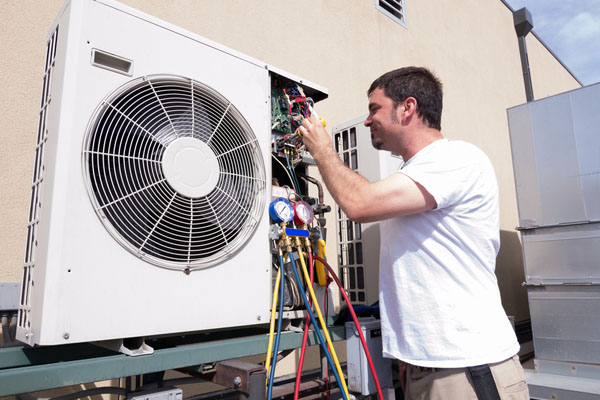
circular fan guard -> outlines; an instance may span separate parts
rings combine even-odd
[[[84,142],[83,155],[84,174],[91,201],[101,221],[114,238],[130,252],[153,264],[170,269],[191,270],[210,266],[224,261],[247,242],[254,232],[262,217],[266,196],[265,168],[259,144],[250,126],[238,110],[220,94],[206,85],[188,78],[170,75],[153,75],[132,80],[109,95],[98,107],[89,124]],[[165,150],[175,142],[195,142],[189,138],[203,142],[199,147],[207,150],[218,162],[218,168],[209,172],[214,174],[209,193],[195,196],[180,190],[165,175]],[[207,171],[198,171],[196,178],[203,182]],[[195,170],[185,172],[195,176]]]

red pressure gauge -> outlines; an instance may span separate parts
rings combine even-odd
[[[294,212],[294,222],[299,226],[308,225],[312,222],[314,218],[314,214],[311,208],[305,201],[300,201],[293,204]]]

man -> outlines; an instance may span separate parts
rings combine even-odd
[[[499,212],[497,181],[490,161],[481,150],[466,142],[446,140],[441,133],[442,89],[438,79],[426,68],[408,67],[388,72],[375,80],[369,89],[369,114],[364,124],[370,128],[372,144],[375,148],[400,154],[404,161],[399,171],[382,181],[371,183],[345,166],[334,151],[329,134],[315,117],[305,119],[300,129],[305,144],[312,155],[332,196],[350,219],[360,222],[381,221],[380,292],[384,356],[397,359],[406,367],[405,395],[407,399],[529,399],[522,368],[516,355],[519,345],[501,304],[498,286],[494,272],[499,243]]]

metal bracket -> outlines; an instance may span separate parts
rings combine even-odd
[[[523,282],[522,285],[522,286],[527,287],[539,287],[544,286],[544,284],[541,279],[542,278],[534,277],[528,277],[527,281]]]
[[[18,310],[19,306],[19,300],[20,290],[21,284],[17,282],[0,282],[0,311],[8,312],[12,312]]]
[[[250,399],[264,399],[266,395],[265,393],[266,369],[260,365],[234,359],[218,362],[216,366],[216,372],[213,378],[213,382],[226,387],[240,391],[249,396]]]
[[[136,356],[152,354],[154,353],[154,349],[150,346],[145,343],[145,339],[142,337],[137,338],[119,339],[112,340],[92,342],[91,343],[97,346],[105,348],[122,353],[129,356]]]
[[[527,281],[522,283],[522,286],[528,287],[561,286],[559,287],[568,286],[596,286],[600,285],[600,281],[594,281],[590,279],[577,279],[567,280],[566,278],[556,279],[547,279],[545,280],[539,277],[527,277]]]

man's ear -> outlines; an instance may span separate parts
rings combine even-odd
[[[404,100],[403,105],[404,110],[403,112],[403,116],[406,117],[411,116],[416,113],[417,107],[417,100],[413,97],[409,97]]]

